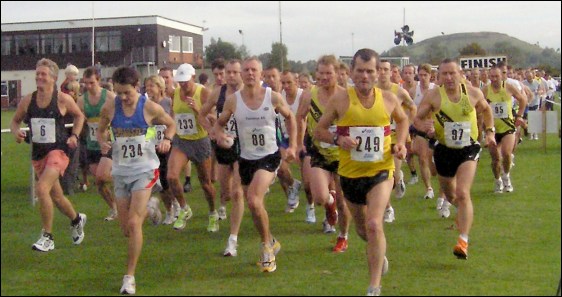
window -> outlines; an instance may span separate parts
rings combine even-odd
[[[176,36],[170,35],[169,38],[169,51],[172,52],[180,52],[181,48],[181,41],[180,36]]]
[[[39,44],[40,42],[39,35],[16,35],[15,38],[16,55],[35,55],[39,54]]]
[[[2,42],[1,40],[2,50],[1,55],[3,56],[10,55],[11,53],[13,38],[13,36],[2,36]]]
[[[60,34],[41,34],[41,54],[61,54],[66,53],[66,41],[65,34],[64,33]]]
[[[4,96],[8,96],[8,82],[6,81],[1,81],[1,96],[4,97]]]
[[[70,33],[68,34],[69,38],[69,53],[78,52],[86,52],[91,51],[91,33],[89,32],[85,32],[81,33]]]
[[[181,37],[182,41],[182,52],[185,53],[193,53],[193,38],[191,37],[183,36]]]
[[[109,51],[120,51],[122,50],[122,46],[121,31],[110,31],[108,35],[109,39]]]

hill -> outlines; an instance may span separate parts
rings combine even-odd
[[[387,51],[382,53],[382,56],[409,56],[412,63],[417,64],[424,62],[428,62],[432,64],[438,64],[444,57],[456,58],[460,57],[459,50],[472,43],[477,43],[480,47],[486,51],[486,55],[506,55],[510,64],[516,67],[533,67],[541,65],[547,65],[555,69],[560,73],[561,67],[561,55],[559,49],[543,48],[538,45],[529,43],[510,36],[506,34],[493,32],[473,32],[471,33],[460,33],[443,35],[434,37],[417,42],[410,46],[397,46]]]

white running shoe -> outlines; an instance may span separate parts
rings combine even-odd
[[[448,218],[450,215],[450,208],[451,204],[446,200],[444,200],[441,208],[439,211],[439,215],[443,218]]]
[[[306,208],[306,217],[305,221],[310,224],[316,223],[315,210],[314,204],[310,205],[309,204]]]
[[[504,187],[503,183],[501,179],[497,179],[496,181],[495,179],[495,186],[494,193],[502,193],[504,188]]]
[[[367,291],[366,297],[367,296],[380,296],[381,292],[381,287],[369,287]]]
[[[434,197],[434,192],[432,188],[429,188],[424,196],[425,199],[433,199]]]
[[[71,225],[71,234],[73,242],[73,244],[78,245],[83,241],[85,235],[83,230],[87,220],[87,216],[85,214],[79,213],[80,221],[75,225]]]
[[[136,285],[134,276],[126,275],[125,275],[123,279],[123,283],[121,288],[120,290],[120,294],[127,295],[134,295],[136,292]]]
[[[32,245],[32,249],[37,251],[46,252],[53,250],[55,248],[54,241],[51,236],[46,235],[46,233],[42,229],[41,235],[39,239],[36,243]]]
[[[237,241],[230,238],[229,237],[226,248],[223,254],[226,257],[236,257],[237,255]]]
[[[444,198],[440,197],[438,197],[437,202],[436,210],[437,208],[437,210],[441,210],[444,200]]]
[[[325,234],[331,233],[335,233],[336,231],[336,230],[335,226],[330,225],[326,219],[323,222],[323,233],[327,233]]]
[[[409,185],[413,185],[418,183],[419,179],[417,175],[412,175],[408,183]]]
[[[163,225],[170,225],[174,223],[176,219],[171,213],[172,212],[166,212],[166,216],[164,220],[162,222]]]
[[[118,215],[117,209],[110,209],[108,213],[108,216],[104,218],[104,221],[112,221],[116,219],[117,219]]]
[[[160,224],[162,220],[162,213],[159,207],[159,199],[155,197],[151,197],[149,200],[147,207],[148,214],[150,219],[151,219],[152,224],[156,226]]]
[[[507,192],[513,192],[514,189],[513,188],[510,178],[509,174],[503,174],[501,178],[503,185],[504,191]]]
[[[299,193],[301,186],[301,182],[296,179],[294,179],[294,181],[293,185],[289,187],[288,192],[287,208],[286,208],[285,212],[290,213],[294,212],[294,211],[299,205]]]
[[[391,207],[387,208],[386,209],[384,215],[384,222],[388,223],[392,223],[395,219],[394,209]]]
[[[179,216],[180,211],[181,207],[178,201],[174,198],[173,200],[172,207],[172,213],[174,217],[174,222],[176,221]]]
[[[218,210],[218,216],[219,220],[225,220],[227,219],[226,208],[225,206],[220,206]]]

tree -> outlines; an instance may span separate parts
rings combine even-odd
[[[280,71],[283,70],[289,70],[289,64],[287,58],[288,52],[287,47],[283,44],[277,42],[272,44],[271,59],[268,64],[263,64],[268,66],[265,67],[275,67],[279,69]]]
[[[206,64],[209,65],[213,61],[218,58],[222,58],[226,60],[233,59],[241,59],[241,53],[236,50],[235,46],[231,43],[227,42],[223,42],[220,37],[216,42],[212,37],[211,44],[205,47],[205,54]]]
[[[477,42],[473,42],[473,43],[467,45],[459,50],[459,54],[462,56],[485,56],[486,52]]]

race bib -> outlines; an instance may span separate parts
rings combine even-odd
[[[334,144],[331,144],[323,142],[321,142],[319,143],[321,148],[333,148],[338,147]],[[328,130],[333,134],[335,134],[337,130],[337,126],[335,125],[331,125]]]
[[[224,129],[226,134],[231,137],[236,138],[237,136],[237,130],[236,121],[233,114],[231,116],[228,121],[227,124]]]
[[[32,142],[37,143],[55,143],[56,139],[55,119],[51,118],[31,118],[32,134]]]
[[[490,103],[490,105],[492,109],[493,117],[502,119],[504,118],[508,118],[508,110],[507,103],[505,102],[497,102],[495,103]]]
[[[379,162],[383,160],[384,140],[384,127],[349,127],[350,137],[354,139],[358,143],[356,148],[350,151],[352,160],[362,162]]]
[[[98,126],[98,122],[88,122],[88,130],[89,139],[92,141],[97,141],[97,134]]]
[[[145,145],[146,143],[144,134],[139,136],[127,137],[117,137],[116,142],[117,148],[119,153],[118,158],[118,163],[121,165],[129,165],[135,163],[148,162],[148,158],[145,152]]]
[[[177,134],[181,136],[188,135],[193,135],[197,133],[198,132],[197,127],[197,123],[194,114],[188,113],[181,113],[183,114],[179,114],[175,115],[175,120],[177,124],[176,127]]]
[[[165,135],[164,133],[167,128],[166,125],[156,125],[154,126],[156,134],[155,140],[156,138],[156,145],[160,144],[163,140]]]
[[[262,127],[247,127],[244,132],[244,146],[249,152],[254,153],[260,154],[274,152],[276,147],[276,140],[275,136],[276,134],[275,127],[267,126]]]
[[[444,130],[445,134],[445,143],[447,147],[454,148],[462,148],[470,145],[471,123],[469,122],[445,122]]]

